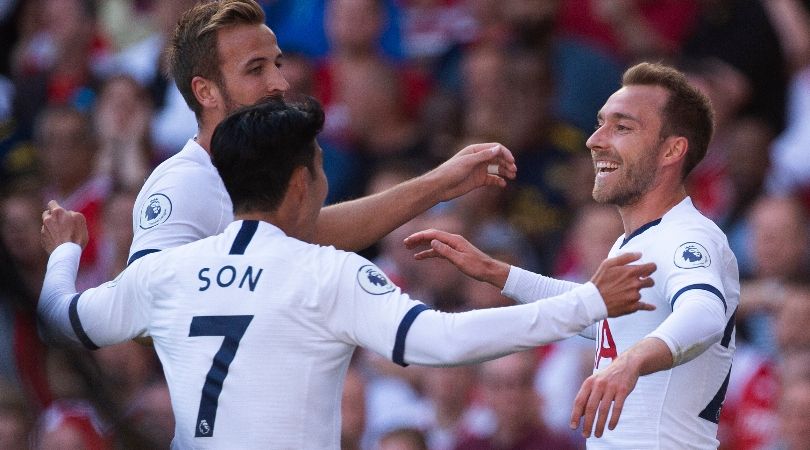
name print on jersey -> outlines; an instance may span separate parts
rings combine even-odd
[[[252,292],[255,290],[263,270],[261,267],[256,271],[253,266],[249,266],[241,273],[241,277],[238,276],[240,272],[233,266],[227,265],[220,268],[213,277],[213,281],[209,277],[212,269],[207,267],[201,269],[198,273],[198,279],[204,283],[199,289],[199,291],[205,291],[211,287],[214,281],[219,288],[226,288],[232,286],[236,282],[237,278],[240,280],[236,287],[244,289],[246,281],[248,289]]]

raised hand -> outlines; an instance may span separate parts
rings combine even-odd
[[[479,187],[488,186],[506,187],[506,179],[515,179],[517,169],[513,155],[507,148],[497,143],[482,143],[467,146],[442,164],[431,171],[430,176],[435,177],[435,181],[441,187],[440,200],[445,201],[455,198]]]
[[[654,310],[655,306],[640,301],[641,297],[640,289],[652,287],[655,282],[649,277],[656,268],[655,263],[649,263],[634,265],[629,264],[640,259],[641,254],[637,252],[623,254],[603,261],[590,281],[594,283],[599,291],[607,308],[609,317],[615,317],[635,312],[641,310]]]
[[[89,236],[85,218],[81,213],[66,210],[59,205],[56,201],[52,200],[48,203],[48,209],[43,212],[42,216],[43,224],[41,230],[41,241],[44,248],[49,255],[56,247],[67,242],[73,242],[78,244],[83,248],[86,246]]]
[[[414,254],[415,259],[420,260],[431,258],[443,258],[453,264],[463,273],[477,280],[486,282],[502,290],[509,275],[510,266],[487,255],[471,244],[462,236],[434,229],[429,229],[409,235],[404,241],[406,248],[411,249],[426,245],[431,247]]]

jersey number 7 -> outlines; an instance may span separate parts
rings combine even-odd
[[[228,373],[229,367],[234,358],[240,342],[248,326],[252,320],[253,315],[238,315],[234,316],[193,316],[190,327],[189,337],[209,336],[224,336],[223,343],[214,357],[212,365],[208,373],[203,387],[196,424],[195,437],[209,437],[213,436],[218,400],[223,387],[224,380]]]

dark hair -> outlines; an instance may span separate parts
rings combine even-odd
[[[624,74],[622,80],[622,86],[643,85],[659,86],[669,91],[669,97],[662,112],[662,124],[660,135],[662,139],[671,136],[683,136],[689,141],[683,169],[682,178],[686,177],[699,162],[704,158],[714,130],[714,115],[710,100],[701,92],[689,83],[683,73],[671,67],[662,64],[644,62],[629,68]]]
[[[297,167],[306,166],[314,173],[314,158],[316,150],[315,138],[323,127],[324,113],[319,103],[309,96],[293,102],[274,97],[265,99],[255,105],[242,108],[231,114],[217,126],[212,137],[211,148],[214,163],[232,200],[235,213],[258,211],[274,211],[281,203],[293,172]]]
[[[199,120],[202,109],[191,88],[191,81],[197,75],[222,85],[221,63],[217,42],[217,31],[230,26],[246,24],[251,25],[265,24],[264,10],[253,0],[220,0],[200,3],[184,13],[177,25],[166,52],[167,74],[173,78],[185,101]]]

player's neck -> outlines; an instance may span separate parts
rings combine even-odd
[[[619,207],[619,212],[623,221],[625,236],[629,236],[636,230],[642,226],[661,217],[686,198],[685,187],[681,184],[675,188],[653,190],[643,195],[641,199],[633,204]]]
[[[275,226],[285,233],[287,236],[307,242],[313,242],[314,231],[309,229],[306,224],[302,224],[300,216],[296,214],[291,214],[282,208],[273,212],[244,212],[235,214],[235,220],[254,220],[266,222]]]
[[[201,126],[198,130],[195,140],[209,155],[211,155],[211,151],[210,147],[213,130],[209,131],[205,126]]]

